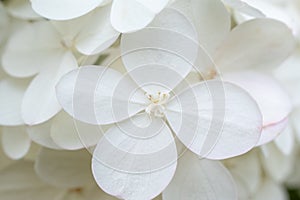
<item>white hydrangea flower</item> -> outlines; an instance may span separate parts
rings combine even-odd
[[[122,0],[113,0],[111,9],[110,20],[112,25],[117,31],[122,32],[129,32],[138,30],[143,28],[147,26],[162,9],[168,4],[169,0],[130,0],[126,1]],[[35,11],[41,15],[47,18],[55,20],[66,20],[74,18],[79,17],[86,14],[97,7],[102,6],[107,4],[111,0],[31,0],[32,6]]]
[[[61,76],[73,69],[77,68],[77,60],[75,56],[79,56],[77,49],[80,53],[88,55],[96,54],[102,51],[111,45],[118,37],[119,33],[114,31],[107,20],[109,16],[109,7],[104,7],[96,10],[89,15],[75,20],[63,22],[53,22],[54,25],[47,21],[43,21],[32,23],[17,32],[10,38],[3,56],[2,63],[5,70],[10,75],[21,78],[36,75],[29,85],[26,89],[23,95],[19,95],[17,100],[21,102],[21,118],[26,124],[35,125],[46,121],[55,115],[61,108],[57,101],[55,94],[55,86]],[[11,87],[24,87],[24,83],[8,86]],[[21,121],[17,119],[9,119],[10,123],[14,123],[15,120]],[[16,109],[16,107],[9,107],[6,109]],[[82,61],[85,61],[84,57],[81,57]],[[20,89],[15,89],[20,93]],[[86,24],[87,20],[91,20]],[[18,59],[15,59],[17,55]]]
[[[197,162],[197,155],[212,159],[222,159],[242,154],[254,147],[259,139],[262,126],[262,118],[257,105],[247,92],[232,84],[218,80],[211,80],[190,86],[179,94],[172,94],[173,90],[186,76],[192,68],[192,64],[198,56],[207,59],[207,55],[196,44],[197,35],[194,28],[186,17],[175,9],[170,8],[163,11],[147,28],[137,32],[122,35],[121,42],[122,57],[127,73],[123,74],[113,69],[100,66],[84,66],[72,71],[63,77],[57,86],[57,97],[64,109],[76,119],[90,124],[101,125],[113,124],[101,139],[93,153],[93,171],[96,181],[104,191],[119,198],[130,199],[150,199],[160,194],[169,183],[174,175],[177,164],[177,153],[175,141],[172,134],[174,133],[185,146],[193,152],[188,160],[198,177],[204,177],[201,168],[210,168],[221,176],[207,178],[204,182],[215,182],[214,188],[206,188],[194,195],[210,194],[210,190],[215,190],[214,195],[220,196],[225,182],[229,183],[226,193],[230,197],[235,195],[230,184],[230,178],[219,165],[206,160]],[[170,192],[180,186],[175,182],[182,179],[181,171],[178,171],[178,178],[170,188]],[[173,195],[169,193],[168,198],[172,199]]]

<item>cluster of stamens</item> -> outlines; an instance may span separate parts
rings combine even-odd
[[[149,115],[153,115],[157,117],[162,117],[164,116],[165,108],[165,104],[169,99],[170,95],[167,93],[163,93],[159,92],[155,95],[150,94],[146,93],[145,94],[148,99],[149,99],[150,103],[145,110],[145,112],[149,114]]]

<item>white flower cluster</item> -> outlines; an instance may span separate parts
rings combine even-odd
[[[287,200],[300,193],[300,80],[300,59],[300,0],[63,0],[5,0],[0,3],[0,199],[7,200],[110,200],[116,199],[139,200]]]

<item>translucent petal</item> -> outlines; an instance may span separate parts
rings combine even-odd
[[[139,99],[146,100],[144,93],[138,89],[136,85],[127,77],[112,69],[99,66],[84,66],[65,75],[60,81],[57,86],[57,97],[64,110],[76,119],[91,124],[109,124],[123,120],[131,116],[144,109],[145,107]]]
[[[217,66],[223,69],[237,70],[238,69],[253,68],[265,70],[276,67],[284,61],[292,52],[295,46],[295,41],[289,28],[284,24],[278,21],[270,19],[254,19],[235,27],[230,33],[221,45],[214,57],[214,61],[216,62]],[[286,38],[283,41],[282,38]]]
[[[193,22],[197,30],[198,34],[199,43],[204,50],[209,54],[212,55],[221,42],[225,39],[231,28],[231,22],[229,13],[221,1],[217,0],[177,0],[174,4],[170,5],[180,11]]]
[[[288,124],[289,119],[288,117],[277,123],[272,124],[268,126],[265,126],[262,131],[260,139],[256,145],[256,146],[260,146],[267,143],[271,142],[275,138],[286,128]]]
[[[237,199],[234,182],[233,182],[232,178],[226,169],[221,163],[215,161],[211,161],[203,159],[199,159],[196,155],[192,153],[187,151],[179,160],[178,166],[175,175],[173,179],[166,189],[164,190],[163,195],[163,200],[175,200],[188,199],[207,200],[230,199]]]
[[[71,188],[75,188],[84,186],[92,180],[92,176],[90,168],[91,157],[86,150],[76,151],[65,151],[59,150],[61,151],[46,149],[45,148],[40,151],[35,164],[35,170],[39,177],[45,182],[57,187]]]
[[[55,20],[66,20],[78,17],[83,15],[89,12],[98,6],[104,1],[102,0],[31,0],[32,6],[33,9],[39,14],[44,17]]]
[[[19,126],[15,127],[3,127],[2,130],[2,144],[4,151],[10,158],[15,159],[19,159],[24,157],[29,150],[31,142],[31,141],[26,130],[24,126]]]
[[[280,83],[270,76],[255,72],[251,71],[246,71],[242,72],[238,72],[228,73],[224,74],[223,79],[236,84],[247,91],[254,99],[257,103],[260,109],[263,116],[263,122],[264,128],[268,129],[267,134],[265,133],[261,135],[261,140],[266,142],[274,139],[283,129],[280,129],[284,122],[283,122],[288,116],[292,109],[292,104],[289,97],[287,93],[280,84]],[[274,130],[274,133],[270,132]]]
[[[174,174],[177,162],[177,155],[176,146],[171,132],[167,125],[159,118],[151,118],[146,114],[140,114],[130,119],[120,123],[116,126],[109,129],[103,138],[98,144],[94,152],[93,157],[92,165],[94,177],[99,186],[106,192],[119,198],[126,199],[152,199],[161,193],[171,180]]]
[[[184,78],[192,68],[198,53],[197,35],[194,27],[187,17],[186,17],[181,13],[174,9],[167,9],[160,13],[148,27],[139,31],[131,33],[123,34],[121,40],[121,45],[122,59],[127,70],[131,71],[136,68],[146,65],[162,65],[167,66],[179,74]],[[134,80],[139,77],[133,77]]]
[[[73,69],[77,68],[77,62],[73,55],[69,52],[65,52],[65,53],[61,55],[61,59],[59,65],[55,66],[51,66],[51,68],[45,70],[40,73],[33,79],[26,91],[23,99],[21,111],[22,111],[22,116],[26,124],[33,125],[45,122],[58,113],[61,107],[57,101],[55,91],[55,87],[58,82],[62,76]]]
[[[166,109],[166,117],[171,127],[178,137],[185,145],[188,148],[198,155],[213,159],[223,159],[239,155],[248,151],[254,147],[259,139],[262,127],[262,117],[257,105],[247,92],[235,85],[227,82],[223,82],[216,80],[209,81],[200,83],[192,86],[174,98],[169,104]]]
[[[111,22],[114,28],[118,31],[123,33],[126,32],[130,32],[138,30],[143,28],[147,26],[153,19],[167,4],[169,0],[152,1],[148,0],[131,0],[127,1],[119,0],[114,0],[112,5],[111,18]]]

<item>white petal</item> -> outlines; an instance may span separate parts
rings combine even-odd
[[[0,83],[0,124],[2,125],[15,126],[24,124],[24,122],[21,116],[21,105],[25,91],[29,83],[29,80],[24,80],[8,78],[3,80]]]
[[[264,13],[262,12],[258,9],[254,7],[253,7],[245,2],[240,0],[222,0],[226,5],[230,7],[236,11],[255,17],[265,17]]]
[[[98,6],[104,1],[102,0],[31,0],[32,6],[32,7],[36,12],[42,16],[50,19],[59,20],[66,20],[78,17],[83,15],[89,12]]]
[[[98,144],[94,152],[93,157],[92,165],[94,177],[99,186],[106,192],[119,198],[126,199],[152,199],[161,193],[171,180],[175,172],[177,161],[177,154],[175,142],[171,132],[167,125],[160,118],[151,118],[146,114],[141,114],[123,122],[108,130],[104,137]]]
[[[87,124],[79,121],[77,121],[70,116],[66,112],[62,112],[57,114],[52,121],[51,130],[51,137],[55,143],[64,149],[73,150],[85,148],[92,146],[97,144],[101,137],[102,137],[103,131],[99,126]]]
[[[41,18],[38,14],[33,11],[30,2],[30,0],[12,0],[6,3],[6,5],[7,10],[8,10],[12,16],[23,19],[28,20],[30,20],[41,19]]]
[[[89,22],[81,29],[85,30],[80,32],[76,39],[76,47],[78,50],[80,52],[87,55],[93,55],[101,52],[110,46],[117,40],[119,36],[119,32],[115,31],[111,25],[109,20],[110,10],[111,6],[104,6],[106,7],[99,8],[94,11],[91,15],[89,19]]]
[[[120,0],[114,0],[112,5],[111,18],[111,22],[114,28],[118,31],[123,33],[126,32],[130,32],[138,30],[143,28],[147,26],[153,19],[167,4],[169,0],[152,1],[148,0],[130,0],[126,1]]]
[[[257,191],[260,185],[262,177],[262,171],[259,157],[255,150],[245,154],[245,155],[230,159],[225,161],[225,165],[230,171],[235,181],[238,188],[239,199],[246,199],[248,198]]]
[[[171,101],[166,109],[166,116],[169,123],[173,130],[181,141],[185,144],[185,146],[195,153],[201,156],[212,159],[224,159],[242,154],[253,148],[259,139],[262,127],[262,117],[257,105],[247,92],[235,85],[227,82],[223,82],[216,80],[210,80],[210,81],[199,83],[186,90]]]
[[[16,77],[28,77],[33,75],[39,72],[44,69],[51,68],[58,65],[60,60],[61,55],[63,50],[60,43],[60,37],[51,24],[46,21],[38,22],[25,26],[12,35],[8,43],[2,59],[2,63],[5,71],[9,74]]]
[[[279,128],[278,123],[282,124],[281,122],[285,120],[288,116],[292,108],[292,104],[289,97],[287,93],[282,87],[279,82],[270,76],[255,72],[251,71],[243,71],[245,72],[226,73],[223,77],[224,80],[229,81],[238,85],[242,88],[246,90],[254,99],[257,103],[260,109],[263,116],[263,126],[267,128],[268,134],[262,134],[260,140],[267,141],[273,140],[283,129],[279,130],[276,128]],[[272,126],[276,126],[273,129]],[[270,132],[274,130],[274,133]],[[274,138],[270,138],[271,135]]]
[[[299,65],[300,61],[300,49],[296,49],[292,55],[278,68],[274,71],[274,74],[277,79],[282,83],[287,91],[288,91],[293,103],[296,107],[300,105],[300,97],[299,93],[300,83]]]
[[[280,64],[291,54],[295,46],[295,41],[291,32],[286,25],[278,21],[270,19],[255,19],[246,22],[234,28],[221,45],[214,58],[217,65],[221,69],[230,69],[232,70],[249,68],[266,69],[278,66]]]
[[[76,151],[65,151],[59,150],[61,151],[46,149],[45,148],[40,151],[35,164],[35,170],[39,177],[46,182],[54,186],[58,187],[71,188],[75,188],[84,186],[92,180],[92,176],[90,168],[90,163],[91,157],[86,150]]]
[[[289,120],[289,118],[286,118],[281,121],[280,122],[263,127],[263,128],[260,139],[256,145],[256,146],[260,146],[267,143],[271,142],[275,138],[287,127]]]
[[[69,52],[64,53],[66,54],[61,55],[61,61],[59,65],[45,70],[35,77],[30,84],[24,95],[24,98],[22,104],[22,116],[26,124],[33,125],[45,122],[55,115],[62,108],[57,101],[55,90],[56,85],[62,76],[71,70],[77,68],[77,62],[73,55]]]
[[[231,25],[230,15],[223,4],[218,0],[180,0],[171,5],[171,6],[179,10],[193,22],[197,30],[199,42],[202,48],[210,54],[215,53],[216,49],[219,45],[225,38],[230,31]]]
[[[266,173],[275,180],[275,181],[280,182],[284,181],[290,174],[292,172],[294,159],[293,161],[293,155],[286,155],[281,152],[276,146],[275,144],[271,143],[270,143],[261,147],[263,151],[262,158],[262,163]]]
[[[183,79],[189,72],[192,68],[198,53],[197,35],[194,27],[187,17],[186,17],[181,13],[174,9],[167,9],[157,16],[157,17],[148,27],[139,31],[132,33],[123,34],[121,40],[122,60],[128,72],[134,69],[142,66],[161,65],[167,66],[177,73],[181,75]],[[132,77],[135,79],[139,77]]]
[[[60,149],[60,147],[55,143],[54,142],[50,136],[50,131],[52,123],[52,120],[50,120],[46,122],[38,125],[32,126],[27,126],[27,131],[32,141],[33,141],[42,146],[53,149]]]
[[[294,136],[294,132],[292,126],[291,128],[291,124],[289,124],[280,134],[274,141],[278,149],[285,155],[291,155],[289,154],[293,153],[295,143]]]
[[[41,181],[36,175],[33,169],[33,162],[25,161],[20,161],[15,163],[0,171],[0,188],[1,198],[8,200],[18,200],[23,199],[38,200],[42,199],[45,200],[51,200],[56,199],[63,193],[62,189],[55,188],[48,185]]]
[[[3,133],[2,138],[2,143],[4,151],[10,158],[15,159],[19,159],[25,156],[27,152],[28,152],[30,147],[31,141],[26,130],[24,126],[18,126],[16,127],[3,127],[2,130]]]
[[[128,80],[128,76],[123,76],[118,72],[112,69],[99,66],[83,66],[76,70],[74,70],[63,77],[57,85],[57,97],[64,110],[76,119],[91,124],[109,124],[126,119],[145,108],[145,106],[140,104],[144,102],[139,102],[136,97],[145,98],[144,93],[138,89],[136,85],[130,80]],[[131,94],[135,92],[135,96]]]
[[[187,151],[180,159],[178,165],[175,175],[173,179],[169,185],[163,193],[163,200],[179,200],[183,199],[196,200],[207,200],[230,199],[237,199],[235,187],[234,183],[230,175],[227,170],[223,167],[221,163],[215,161],[211,161],[204,159],[199,159],[196,155],[192,153]]]
[[[268,199],[277,200],[288,200],[288,195],[285,188],[281,185],[280,184],[275,182],[270,179],[266,179],[262,184],[260,188],[257,192],[253,198],[253,200],[264,200]]]

